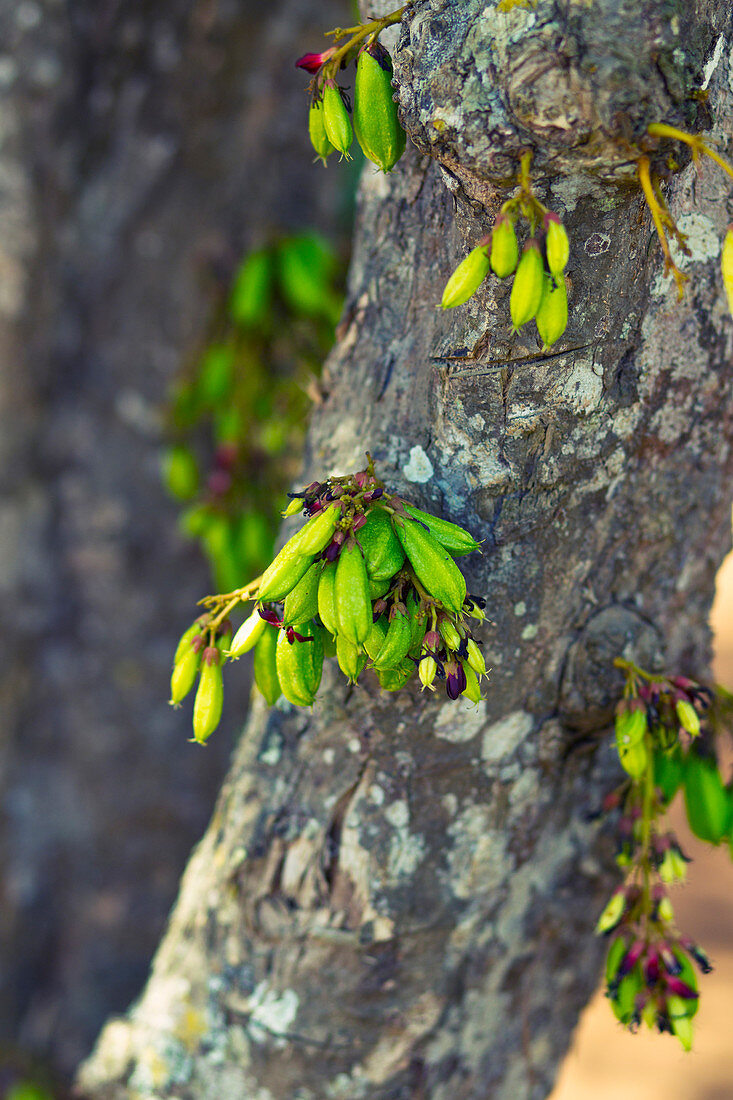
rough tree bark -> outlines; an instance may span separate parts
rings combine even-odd
[[[352,692],[331,672],[312,712],[256,706],[204,839],[191,862],[147,987],[128,1017],[110,1022],[78,1081],[89,1100],[141,1098],[320,1100],[324,1098],[539,1100],[547,1094],[581,1008],[595,985],[602,947],[590,930],[613,876],[610,840],[590,817],[616,776],[606,737],[616,684],[610,661],[619,653],[703,676],[710,660],[707,620],[716,569],[730,542],[731,415],[729,366],[733,333],[716,270],[730,187],[716,171],[687,166],[670,182],[670,204],[691,245],[689,294],[678,305],[636,186],[630,144],[655,120],[699,126],[694,87],[707,87],[716,143],[724,148],[733,118],[732,19],[726,2],[540,2],[502,15],[493,0],[418,0],[402,28],[395,61],[406,125],[416,145],[391,176],[364,173],[346,316],[327,368],[327,394],[311,425],[304,478],[357,468],[367,447],[387,482],[486,539],[483,560],[469,565],[469,589],[486,594],[492,622],[484,634],[492,686],[476,711],[410,690],[386,697],[369,680]],[[491,225],[523,147],[532,147],[540,197],[562,214],[572,239],[570,328],[556,353],[542,355],[531,333],[511,334],[507,287],[491,280],[466,307],[444,316],[434,308],[449,270]]]
[[[279,0],[246,6],[233,3],[0,0],[0,669],[0,789],[0,1029],[3,1063],[22,1047],[68,1078],[111,1011],[121,1011],[139,991],[192,844],[200,837],[231,752],[227,736],[203,755],[182,754],[180,717],[161,704],[165,697],[172,648],[192,605],[209,583],[199,555],[176,533],[176,507],[165,497],[158,474],[165,390],[206,330],[217,281],[223,286],[241,254],[268,233],[315,225],[334,236],[339,218],[341,181],[311,170],[308,138],[303,129],[302,75],[292,67],[293,49],[307,47],[313,27],[343,14],[337,0]],[[246,695],[232,696],[230,729],[244,710]],[[267,189],[260,184],[275,163],[280,169]]]

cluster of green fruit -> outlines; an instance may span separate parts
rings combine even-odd
[[[617,1019],[633,1030],[643,1022],[661,1032],[673,1033],[687,1051],[692,1046],[692,1020],[698,1008],[699,997],[694,963],[705,973],[712,969],[702,949],[677,931],[668,887],[685,880],[687,860],[675,836],[660,821],[679,788],[683,787],[688,821],[693,834],[716,845],[729,838],[733,821],[733,793],[724,785],[711,745],[715,715],[716,695],[688,678],[654,676],[621,659],[615,663],[626,673],[626,690],[616,710],[616,743],[621,763],[630,779],[606,799],[606,810],[623,807],[619,824],[620,846],[617,862],[626,872],[626,882],[614,892],[598,920],[596,932],[612,936],[606,963],[607,995]]]
[[[491,233],[482,239],[455,270],[446,284],[441,303],[444,309],[454,308],[469,301],[491,270],[500,280],[514,275],[510,299],[510,313],[515,331],[534,318],[545,350],[549,350],[563,334],[567,326],[568,314],[567,288],[564,273],[569,257],[569,242],[566,230],[557,215],[541,206],[536,198],[525,194],[512,199],[503,205]],[[531,235],[524,245],[520,256],[515,224],[521,211],[528,217]],[[538,223],[538,207],[543,231],[540,239],[535,235]]]
[[[296,65],[314,74],[310,86],[309,135],[315,151],[325,164],[329,155],[336,152],[347,158],[355,135],[364,155],[386,173],[392,169],[404,152],[406,137],[398,117],[392,84],[393,68],[390,55],[378,40],[378,34],[386,27],[398,21],[404,8],[385,18],[344,31],[335,32],[338,39],[344,37],[349,38],[344,45],[331,47],[321,53],[309,53],[297,60]],[[337,83],[338,72],[355,58],[356,64],[352,114],[350,118],[348,98]]]
[[[376,477],[371,459],[367,469],[354,475],[328,478],[294,495],[286,515],[302,512],[309,518],[305,525],[287,542],[260,578],[241,590],[204,601],[210,609],[183,635],[176,654],[171,685],[171,702],[178,705],[200,678],[193,713],[194,739],[203,743],[218,725],[222,706],[222,664],[253,649],[255,682],[271,706],[282,695],[295,706],[311,706],[320,685],[324,658],[334,656],[349,682],[355,683],[365,668],[373,669],[383,690],[400,690],[416,671],[423,688],[434,690],[436,680],[443,680],[448,698],[463,696],[478,704],[486,665],[479,645],[471,633],[471,620],[484,620],[484,600],[467,594],[464,578],[454,559],[480,549],[480,544],[462,527],[422,511],[386,489]],[[232,638],[228,615],[238,604],[255,600],[255,608]]]

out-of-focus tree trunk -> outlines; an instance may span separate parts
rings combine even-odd
[[[304,125],[304,79],[293,67],[293,54],[312,40],[312,28],[344,16],[336,0],[274,0],[270,3],[0,0],[0,588],[2,592],[0,655],[2,825],[0,829],[0,1032],[4,1044],[36,1053],[66,1075],[85,1054],[108,1012],[122,1009],[139,990],[191,845],[201,834],[232,745],[226,734],[205,753],[187,750],[180,717],[165,706],[171,648],[209,582],[198,556],[176,534],[176,507],[165,498],[158,476],[163,401],[181,363],[205,333],[215,288],[226,280],[243,251],[272,232],[311,224],[333,233],[340,218],[343,177],[313,171]],[[246,697],[242,689],[227,710],[228,728],[240,726]]]
[[[410,690],[386,697],[369,680],[352,692],[332,670],[312,712],[256,707],[203,840],[184,877],[181,894],[143,996],[126,1018],[109,1022],[79,1081],[89,1100],[250,1097],[260,1100],[539,1099],[547,1095],[580,1009],[596,982],[601,946],[590,930],[612,879],[611,845],[589,817],[616,776],[606,736],[615,690],[611,661],[619,652],[692,674],[704,674],[710,654],[707,619],[716,568],[729,544],[732,327],[716,268],[729,182],[707,165],[678,172],[669,188],[670,204],[690,242],[688,296],[678,305],[633,178],[633,147],[652,120],[698,126],[693,90],[705,80],[718,144],[725,146],[733,117],[730,10],[721,0],[695,5],[654,0],[535,3],[502,14],[493,0],[418,0],[404,22],[395,61],[407,129],[431,161],[413,150],[386,179],[368,169],[363,179],[346,318],[326,372],[328,395],[312,421],[304,479],[359,466],[368,447],[389,484],[464,524],[486,541],[482,561],[469,565],[471,590],[487,594],[491,621],[484,636],[492,680],[486,703],[473,710]],[[562,214],[572,239],[570,328],[553,355],[542,354],[530,329],[511,333],[507,286],[491,280],[467,306],[445,316],[435,309],[447,273],[491,225],[523,147],[532,147],[539,195]]]

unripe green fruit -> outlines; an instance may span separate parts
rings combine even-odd
[[[546,232],[546,251],[549,270],[553,275],[562,276],[569,259],[569,241],[567,233],[559,218],[553,212],[548,212],[544,218],[544,225]]]
[[[406,656],[411,644],[411,629],[407,616],[397,612],[389,623],[384,642],[377,655],[374,659],[374,668],[379,669],[393,669],[399,666]]]
[[[404,520],[394,517],[395,530],[418,579],[429,594],[446,608],[456,614],[461,612],[466,593],[466,583],[464,577],[447,551],[417,522]]]
[[[202,635],[204,631],[203,625],[198,620],[184,632],[179,641],[176,650],[173,662],[175,666],[189,650],[194,639]]]
[[[175,663],[171,678],[171,696],[170,701],[171,705],[177,706],[188,694],[192,688],[198,673],[201,657],[200,651],[196,651],[189,645],[188,649],[179,660]]]
[[[678,790],[683,778],[683,767],[679,746],[675,745],[671,750],[667,751],[656,749],[654,753],[654,786],[660,790],[665,803],[669,803]]]
[[[353,130],[345,104],[340,91],[332,79],[325,82],[322,99],[324,115],[324,128],[326,136],[335,150],[341,153],[345,158],[350,159],[349,149],[353,140]]]
[[[341,515],[341,507],[337,505],[329,505],[314,516],[294,535],[292,540],[296,545],[300,554],[311,555],[317,555],[331,542]]]
[[[235,634],[229,649],[228,655],[230,659],[236,659],[253,649],[257,642],[264,632],[267,625],[265,620],[260,615],[256,608],[239,628]]]
[[[611,998],[611,1007],[618,1020],[627,1027],[631,1021],[634,1013],[637,994],[643,989],[644,981],[638,964],[630,973],[623,978],[619,984],[615,997]]]
[[[392,692],[400,690],[410,679],[414,671],[414,666],[411,662],[402,665],[394,669],[386,669],[378,670],[377,674],[380,685],[384,690]]]
[[[532,239],[525,244],[516,272],[510,297],[510,312],[515,330],[536,316],[542,297],[544,282],[544,272],[543,261],[537,241]]]
[[[295,586],[311,566],[313,562],[313,556],[304,554],[300,551],[297,535],[287,542],[264,573],[261,579],[257,598],[262,602],[274,602],[283,599]]]
[[[404,562],[404,551],[394,532],[389,515],[383,508],[375,507],[367,513],[365,525],[357,532],[357,539],[363,551],[368,575],[374,581],[390,580],[401,568]]]
[[[639,779],[644,773],[648,764],[648,753],[643,741],[638,743],[625,746],[618,746],[620,762],[625,771],[634,779]]]
[[[282,692],[288,701],[298,706],[309,706],[313,703],[321,680],[324,654],[320,632],[312,622],[304,622],[295,626],[296,632],[312,640],[300,642],[296,639],[292,644],[288,640],[286,632],[281,631],[277,640],[276,657],[277,672]]]
[[[452,621],[445,619],[439,623],[439,632],[448,649],[453,650],[458,650],[461,644],[461,637]]]
[[[678,700],[676,703],[676,712],[681,726],[694,737],[698,735],[700,731],[700,720],[698,715],[691,703],[685,700]]]
[[[276,664],[276,653],[278,637],[278,629],[269,626],[261,636],[254,649],[254,677],[256,685],[270,706],[274,705],[282,694]]]
[[[467,662],[473,670],[479,676],[486,674],[485,658],[479,646],[473,638],[469,638],[467,642]]]
[[[461,662],[466,678],[466,687],[461,694],[477,705],[481,700],[481,689],[478,677],[473,667],[466,661]]]
[[[481,552],[481,544],[468,532],[458,525],[424,511],[410,504],[405,503],[404,508],[407,513],[427,526],[433,538],[443,546],[453,557],[462,556],[475,551]]]
[[[327,135],[324,122],[325,113],[323,103],[315,99],[311,104],[309,112],[309,134],[312,145],[318,157],[326,164],[327,157],[336,150]]]
[[[388,625],[385,617],[381,617],[373,623],[369,634],[364,643],[364,648],[369,658],[373,661],[379,652],[383,644],[387,634]]]
[[[515,229],[510,219],[504,214],[500,214],[497,218],[491,237],[490,265],[494,273],[500,278],[505,278],[512,274],[516,269],[519,257],[519,249]]]
[[[411,627],[411,640],[409,652],[410,656],[417,657],[420,652],[426,627],[427,617],[427,613],[420,603],[412,589],[407,596],[406,605],[409,620]]]
[[[283,623],[288,626],[307,621],[315,617],[318,613],[318,592],[322,566],[322,562],[315,562],[308,570],[297,584],[287,595],[284,602]]]
[[[620,750],[636,744],[642,741],[647,731],[646,706],[634,704],[629,706],[624,703],[619,704],[615,718],[615,734],[617,746]]]
[[[567,290],[564,277],[560,274],[554,276],[554,282],[552,276],[545,274],[544,278],[542,298],[536,316],[536,322],[539,335],[546,350],[550,349],[564,333],[567,326],[568,316]]]
[[[732,807],[730,798],[724,786],[716,763],[691,751],[684,760],[684,787],[685,803],[688,821],[692,832],[701,839],[713,844],[719,844],[730,828]]]
[[[611,941],[606,958],[605,971],[606,985],[611,985],[615,979],[620,966],[628,951],[628,944],[626,940],[623,936],[618,936]]]
[[[360,648],[343,635],[339,634],[336,639],[336,653],[337,661],[341,670],[350,682],[355,683],[358,677],[365,666],[367,658]]]
[[[472,250],[453,272],[446,285],[442,297],[441,304],[443,309],[454,308],[463,304],[470,299],[477,290],[489,271],[489,262],[487,246],[479,245]]]
[[[336,617],[338,632],[357,646],[362,646],[370,631],[372,624],[372,607],[366,568],[361,550],[355,541],[350,541],[343,546],[337,562],[334,590]]]
[[[194,703],[193,718],[193,728],[194,740],[203,744],[214,731],[219,723],[223,704],[223,683],[221,666],[217,650],[216,657],[207,658],[205,650],[198,687]]]
[[[365,156],[385,172],[391,171],[405,150],[406,135],[399,121],[396,105],[393,98],[392,77],[392,64],[389,54],[377,41],[360,51],[357,62],[354,92],[354,107],[353,118],[355,134]]]
[[[335,600],[335,588],[336,562],[325,564],[319,580],[317,601],[318,605],[318,614],[324,626],[332,635],[336,635],[338,631]]]

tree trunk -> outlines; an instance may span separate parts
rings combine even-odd
[[[21,1047],[69,1078],[108,1014],[123,1009],[139,991],[192,845],[200,836],[227,763],[232,741],[225,736],[204,755],[186,751],[180,716],[165,706],[171,648],[209,580],[199,556],[176,532],[176,507],[165,497],[158,472],[166,388],[205,335],[213,303],[242,254],[269,233],[316,225],[333,235],[339,220],[342,180],[313,172],[304,119],[303,76],[292,65],[293,49],[306,48],[314,27],[339,17],[342,6],[329,0],[275,0],[240,11],[232,4],[96,0],[49,4],[0,0],[0,408],[0,586],[3,596],[0,658],[2,826],[0,832],[0,1018],[4,1064]],[[229,723],[241,720],[247,694],[241,689],[230,698]]]
[[[354,691],[332,669],[312,711],[256,706],[206,834],[191,862],[147,987],[128,1017],[110,1022],[79,1078],[82,1095],[94,1100],[134,1097],[390,1100],[399,1098],[537,1100],[547,1095],[581,1009],[595,985],[602,948],[592,925],[613,881],[612,839],[592,816],[618,776],[606,734],[619,685],[611,663],[617,654],[701,677],[709,663],[708,615],[716,569],[730,543],[731,326],[717,269],[729,183],[715,168],[687,166],[670,182],[669,203],[690,244],[688,296],[678,304],[633,175],[633,148],[651,121],[696,126],[693,88],[705,80],[719,148],[733,122],[733,72],[724,39],[733,24],[726,4],[540,2],[502,15],[486,0],[419,0],[404,21],[395,60],[409,136],[432,160],[411,149],[392,175],[363,174],[346,316],[326,370],[326,399],[312,419],[303,481],[360,467],[368,448],[387,484],[485,539],[483,558],[467,565],[470,590],[489,600],[485,650],[492,672],[487,701],[475,709],[409,689],[388,697],[369,677]],[[491,226],[525,147],[532,147],[538,196],[561,214],[572,239],[570,328],[553,354],[542,354],[532,332],[511,332],[507,286],[490,279],[466,306],[446,315],[436,309],[447,274]]]

